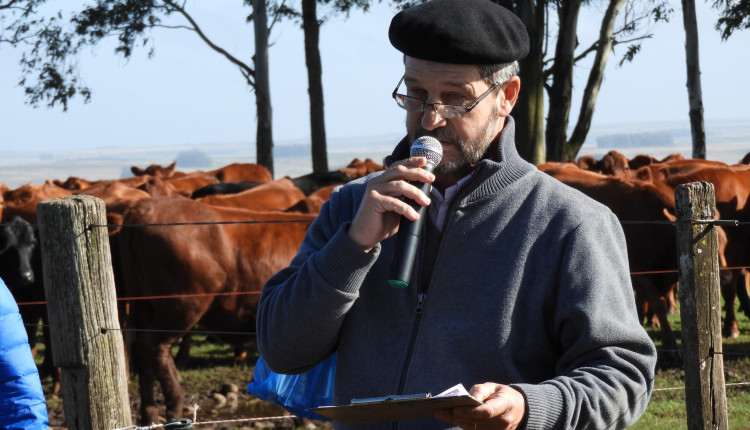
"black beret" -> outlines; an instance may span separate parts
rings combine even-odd
[[[527,31],[522,21],[511,11],[490,0],[432,0],[401,11],[392,19],[389,31],[389,39],[394,47],[408,56],[419,59],[444,63],[459,64],[476,64],[481,65],[509,63],[525,57],[529,49],[529,40]]]

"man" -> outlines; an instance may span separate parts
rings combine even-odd
[[[258,345],[269,367],[284,374],[306,371],[337,350],[335,396],[338,404],[357,398],[442,391],[460,382],[484,405],[440,411],[435,418],[355,426],[370,429],[425,429],[429,428],[514,429],[623,428],[635,422],[645,409],[651,393],[656,356],[654,346],[637,320],[629,275],[624,237],[618,221],[608,209],[542,173],[519,157],[515,148],[513,119],[509,116],[521,88],[515,63],[528,52],[528,37],[521,21],[511,12],[488,0],[433,0],[398,13],[390,23],[390,42],[404,54],[405,73],[393,97],[406,111],[407,136],[386,160],[388,169],[337,189],[323,208],[291,264],[266,283],[258,309]],[[393,289],[386,282],[400,219],[416,220],[418,214],[403,197],[430,208],[408,289]],[[442,143],[443,157],[433,174],[421,168],[427,161],[422,157],[407,158],[410,143],[420,136],[433,136]],[[429,197],[409,182],[433,183]]]

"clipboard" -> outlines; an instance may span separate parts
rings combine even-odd
[[[419,394],[387,396],[365,399],[353,399],[349,405],[331,406],[324,406],[310,409],[311,411],[344,424],[350,425],[369,422],[386,421],[394,421],[433,417],[437,410],[466,406],[477,406],[483,403],[469,394],[441,396],[431,396],[428,392]]]

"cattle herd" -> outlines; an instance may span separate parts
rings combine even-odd
[[[213,171],[184,173],[175,170],[176,165],[131,169],[135,176],[123,179],[90,181],[75,177],[11,189],[1,185],[0,274],[18,301],[33,344],[36,339],[37,324],[46,320],[40,251],[38,247],[36,205],[42,201],[81,193],[101,198],[106,206],[115,281],[119,298],[158,297],[151,300],[121,300],[121,324],[143,330],[125,331],[126,345],[139,378],[141,423],[146,424],[160,422],[154,394],[154,383],[158,380],[165,398],[167,418],[182,417],[184,397],[170,347],[195,326],[218,332],[253,332],[259,292],[267,278],[290,263],[308,227],[335,186],[384,168],[374,161],[354,159],[348,166],[332,172],[273,180],[268,170],[258,165],[234,163]],[[750,153],[735,165],[674,155],[661,160],[642,154],[630,160],[613,150],[599,160],[587,155],[570,162],[548,162],[537,168],[608,206],[623,223],[637,308],[642,322],[660,325],[665,349],[676,349],[676,342],[665,316],[674,306],[677,290],[675,226],[664,223],[630,223],[626,221],[674,221],[674,188],[681,184],[702,180],[715,184],[717,210],[722,219],[750,221]],[[739,335],[734,315],[736,296],[744,313],[750,315],[747,272],[743,267],[750,266],[750,227],[719,229],[721,277],[725,308],[724,336]],[[42,372],[54,373],[48,342]],[[226,341],[237,344],[246,336],[226,336]],[[55,390],[59,390],[59,378],[53,377]]]

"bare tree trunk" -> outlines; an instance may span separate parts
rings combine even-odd
[[[318,20],[316,8],[317,0],[302,0],[302,10],[305,52],[308,77],[310,108],[312,161],[313,173],[322,173],[328,171],[326,139],[324,112],[324,101],[322,81],[322,68],[319,47],[319,34],[320,24]]]
[[[687,84],[690,110],[689,113],[693,145],[692,158],[706,159],[706,144],[703,113],[702,96],[700,75],[698,34],[695,5],[695,0],[682,0],[682,9],[686,40],[685,46],[686,50]]]
[[[522,0],[517,3],[516,12],[524,23],[530,38],[530,54],[519,62],[521,82],[521,89],[518,101],[512,113],[516,121],[516,144],[520,155],[526,160],[534,164],[539,164],[545,162],[544,135],[544,80],[543,73],[546,1],[542,1],[539,5],[533,0]]]
[[[272,110],[270,98],[268,43],[268,32],[266,6],[266,0],[253,0],[253,5],[255,45],[255,54],[253,58],[255,66],[255,85],[257,117],[256,150],[256,163],[269,169],[273,176],[273,164]]]
[[[574,55],[577,44],[577,21],[581,5],[581,1],[563,1],[558,11],[559,19],[559,30],[556,48],[554,65],[552,71],[553,80],[549,92],[549,107],[546,134],[546,157],[548,161],[565,161],[563,150],[566,140],[570,109],[572,102],[572,94]]]
[[[574,130],[569,141],[565,143],[562,152],[562,160],[575,158],[584,143],[591,125],[594,109],[608,59],[609,54],[612,48],[612,38],[617,16],[627,0],[611,0],[602,20],[596,54],[583,95],[579,116]]]

